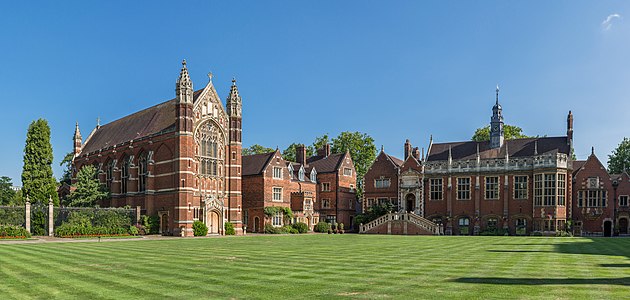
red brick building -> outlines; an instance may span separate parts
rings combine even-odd
[[[342,153],[331,154],[330,145],[326,144],[323,148],[317,150],[317,154],[306,159],[306,166],[314,168],[317,172],[317,198],[319,203],[320,221],[325,221],[331,223],[343,223],[346,229],[352,229],[352,226],[356,212],[357,199],[356,194],[356,171],[351,157],[348,152]],[[298,155],[295,156],[299,163],[304,163],[302,157],[306,157],[304,148],[298,148]]]
[[[255,232],[263,231],[265,222],[277,226],[283,226],[283,215],[269,216],[264,214],[265,207],[290,207],[294,214],[294,222],[305,222],[311,231],[319,221],[344,223],[346,229],[350,229],[355,214],[356,196],[355,192],[356,172],[349,153],[337,154],[331,154],[329,144],[318,151],[318,155],[306,158],[306,148],[302,145],[297,147],[296,162],[285,161],[278,150],[269,153],[243,156],[243,196],[244,222],[248,227],[248,231]]]
[[[243,192],[243,221],[249,232],[263,232],[265,223],[278,227],[285,225],[282,211],[270,216],[266,215],[264,211],[265,207],[289,207],[293,211],[294,217],[293,222],[305,222],[311,231],[319,219],[318,204],[316,195],[317,175],[316,170],[312,168],[306,168],[302,164],[285,161],[280,152],[278,150],[268,153],[243,156],[243,172],[242,176]]]
[[[604,166],[595,155],[593,151],[586,161],[575,161],[573,176],[574,184],[572,204],[572,214],[574,234],[585,236],[597,236],[628,235],[629,231],[630,210],[629,206],[630,188],[630,177],[625,171],[621,174],[609,174]]]
[[[241,143],[242,101],[234,80],[225,107],[220,99],[212,83],[212,75],[204,88],[194,91],[185,60],[176,84],[175,98],[95,128],[83,142],[77,125],[75,136],[75,153],[73,165],[75,171],[88,164],[96,166],[99,173],[99,180],[111,190],[112,199],[101,204],[105,206],[141,206],[143,214],[160,216],[160,233],[192,236],[192,222],[199,219],[208,225],[210,235],[223,233],[224,222],[232,222],[238,234],[242,233],[241,196]]]
[[[431,137],[426,156],[419,157],[416,147],[413,151],[409,140],[405,144],[405,161],[391,157],[382,151],[365,177],[364,209],[388,199],[399,212],[411,212],[442,226],[444,234],[468,235],[491,231],[507,230],[511,234],[528,234],[532,231],[552,232],[565,228],[566,221],[570,216],[570,199],[572,183],[572,163],[570,156],[572,146],[573,118],[570,112],[567,121],[567,136],[504,140],[502,108],[498,102],[498,90],[491,120],[490,141],[482,142],[469,141],[444,143],[434,143]]]

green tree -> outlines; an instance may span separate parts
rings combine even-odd
[[[65,155],[64,159],[60,162],[60,166],[64,166],[64,172],[62,176],[59,181],[60,181],[60,184],[67,183],[67,184],[71,184],[72,171],[72,160],[74,156],[74,152],[70,152]]]
[[[343,153],[347,151],[350,153],[357,173],[357,179],[361,180],[377,156],[377,149],[374,143],[374,139],[365,133],[357,132],[341,132],[337,137],[332,140],[331,152],[336,153]]]
[[[331,144],[331,141],[328,134],[323,135],[315,138],[315,140],[312,145],[308,148],[307,152],[309,152],[310,151],[314,156],[317,152],[317,150],[323,148],[325,144]]]
[[[0,176],[0,205],[7,205],[12,204],[16,193],[12,188],[13,184],[12,183],[12,179],[6,176],[2,176],[1,178]]]
[[[68,196],[68,206],[79,207],[91,207],[96,205],[99,200],[107,199],[109,197],[109,193],[104,185],[101,184],[97,178],[97,171],[95,167],[91,165],[85,165],[77,173],[77,181],[74,186],[77,188]]]
[[[288,161],[296,162],[297,145],[298,146],[302,144],[293,143],[287,147],[282,153],[283,158]],[[309,157],[315,154],[313,150],[312,147],[306,147],[306,157]]]
[[[624,137],[620,144],[618,145],[608,157],[608,172],[614,174],[622,173],[625,170],[630,166],[630,139]]]
[[[255,144],[243,149],[242,151],[242,155],[247,155],[260,154],[272,152],[274,151],[274,149],[265,147],[258,144]]]
[[[57,183],[52,172],[53,153],[50,141],[50,128],[46,120],[42,119],[38,119],[30,124],[27,132],[26,143],[24,151],[24,162],[22,176],[23,194],[29,197],[30,201],[34,203],[47,203],[50,197],[53,201],[54,205],[59,205],[59,201],[57,191]]]
[[[531,136],[524,135],[521,128],[517,126],[509,125],[505,124],[504,127],[504,136],[506,140],[516,139],[523,138],[528,138]],[[477,129],[471,139],[478,142],[485,141],[490,141],[490,125],[483,127]]]

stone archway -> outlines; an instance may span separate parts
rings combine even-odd
[[[604,236],[607,237],[611,237],[612,235],[612,221],[608,220],[607,220],[603,222]]]
[[[406,204],[405,208],[406,212],[414,212],[415,208],[416,197],[414,194],[410,193],[406,195],[405,200],[406,201],[405,204]]]
[[[221,230],[221,216],[220,211],[214,210],[212,210],[208,212],[207,218],[208,234],[220,234]]]
[[[628,218],[620,218],[618,222],[619,230],[619,234],[628,234],[628,224],[629,226]]]
[[[260,228],[260,221],[259,217],[256,216],[254,219],[253,230],[253,232],[259,232]]]

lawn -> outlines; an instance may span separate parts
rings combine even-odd
[[[230,298],[242,299],[265,298],[398,298],[408,299],[431,298],[484,299],[491,298],[528,299],[532,298],[565,299],[601,298],[618,299],[630,297],[630,239],[620,238],[606,239],[526,237],[475,237],[332,235],[257,236],[198,239],[146,240],[0,245],[0,298],[64,298],[98,299],[149,298],[153,299]]]

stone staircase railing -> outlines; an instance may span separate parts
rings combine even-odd
[[[415,225],[429,232],[431,232],[435,235],[439,235],[443,234],[442,228],[434,223],[418,215],[411,213],[388,213],[366,224],[360,225],[360,233],[364,233],[378,226],[386,223],[392,221],[406,221]]]

